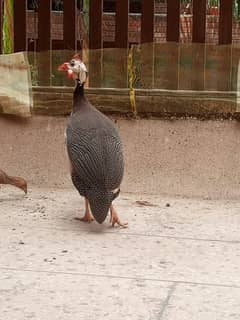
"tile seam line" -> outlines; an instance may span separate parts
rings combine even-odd
[[[130,236],[156,238],[168,239],[179,240],[183,240],[207,242],[213,242],[231,244],[240,244],[240,240],[228,240],[214,239],[210,239],[187,237],[180,237],[167,235],[149,234],[134,233],[128,232],[124,232],[122,233],[118,232],[104,231],[104,234],[110,234],[120,236]],[[76,229],[55,228],[41,227],[17,225],[2,225],[1,223],[0,228],[4,229],[5,228],[11,228],[11,229],[15,228],[43,230],[47,230],[69,232],[74,232],[72,233],[81,232],[87,234],[95,234],[95,232],[81,229],[82,228]]]
[[[161,282],[166,283],[187,285],[200,286],[216,287],[229,288],[233,288],[240,289],[240,285],[228,284],[210,283],[202,282],[198,282],[179,280],[162,279],[152,278],[134,277],[126,276],[106,275],[102,274],[88,273],[75,272],[67,271],[59,271],[43,270],[39,270],[15,268],[0,266],[0,270],[6,271],[19,272],[40,273],[44,274],[61,275],[73,275],[83,277],[88,277],[103,278],[112,279],[133,280],[148,281],[157,282]]]

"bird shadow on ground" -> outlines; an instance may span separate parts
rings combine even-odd
[[[76,229],[77,226],[79,226],[79,230],[86,232],[98,234],[108,233],[110,232],[108,231],[122,229],[118,227],[112,227],[110,223],[109,222],[109,217],[105,220],[103,224],[99,224],[95,221],[94,221],[90,223],[83,222],[75,219],[75,217],[73,217],[69,219],[68,223],[68,227],[74,229]]]

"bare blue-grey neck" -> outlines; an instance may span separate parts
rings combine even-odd
[[[79,79],[76,80],[77,82],[74,92],[74,98],[76,98],[80,96],[83,97],[84,95],[84,84],[81,83]]]
[[[77,82],[74,92],[73,99],[73,112],[74,112],[78,110],[82,109],[87,105],[87,101],[84,94],[84,84],[80,83],[80,82],[78,79]]]

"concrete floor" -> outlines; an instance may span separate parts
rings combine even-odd
[[[74,189],[38,189],[30,186],[28,196],[24,197],[19,190],[12,187],[2,186],[0,194],[0,320],[44,319],[59,320],[85,319],[174,320],[189,320],[240,319],[240,239],[239,234],[240,214],[240,200],[208,200],[155,196],[123,193],[116,201],[116,207],[123,221],[129,221],[129,229],[111,228],[107,220],[103,225],[85,224],[73,218],[83,213],[84,203]]]
[[[19,190],[12,187],[2,186],[0,190],[0,320],[23,320],[27,319],[42,320],[94,319],[129,320],[205,320],[240,319],[240,238],[239,234],[240,210],[239,122],[234,121],[164,120],[137,120],[115,119],[123,141],[126,167],[121,196],[116,201],[116,206],[123,221],[129,221],[129,229],[110,228],[108,220],[102,225],[81,223],[73,218],[83,214],[84,203],[72,186],[69,176],[69,167],[66,155],[63,134],[68,119],[64,117],[46,117],[36,116],[27,121],[23,121],[0,118],[0,167],[10,174],[23,176],[29,182],[29,193],[26,198]]]

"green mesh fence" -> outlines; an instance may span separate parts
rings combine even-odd
[[[89,70],[89,74],[87,86],[101,88],[127,88],[132,87],[136,89],[155,89],[178,90],[215,91],[237,91],[238,83],[238,69],[240,57],[240,44],[226,45],[197,44],[191,43],[181,44],[180,43],[166,43],[137,45],[133,45],[130,49],[108,48],[95,50],[83,50],[80,54],[82,58]],[[57,69],[59,65],[65,61],[69,61],[75,52],[71,51],[55,50],[56,51],[36,53],[29,52],[28,55],[31,71],[33,85],[38,86],[74,86],[74,83],[68,80],[64,74],[60,73]]]
[[[150,43],[142,45],[133,45],[130,49],[109,48],[94,50],[84,50],[79,52],[89,71],[86,88],[109,89],[100,94],[107,95],[113,89],[128,95],[128,99],[130,106],[130,111],[136,114],[139,110],[139,103],[141,99],[145,101],[146,108],[155,100],[154,108],[163,101],[157,100],[156,96],[164,95],[164,103],[162,110],[177,110],[181,104],[181,97],[191,95],[191,103],[194,107],[194,96],[203,97],[199,103],[204,100],[217,113],[218,104],[221,103],[221,110],[228,112],[239,111],[240,73],[239,63],[240,59],[240,45],[235,44],[231,45],[189,44],[169,43]],[[58,71],[58,66],[64,62],[69,61],[75,53],[74,51],[60,50],[54,50],[47,52],[30,52],[21,55],[22,61],[15,61],[20,54],[5,55],[1,56],[3,60],[8,58],[8,63],[17,67],[8,67],[5,62],[1,62],[4,69],[1,86],[3,94],[8,95],[13,94],[8,90],[14,82],[14,88],[26,97],[25,102],[29,113],[31,102],[31,87],[42,88],[58,88],[59,92],[66,92],[67,87],[70,94],[75,83],[68,79],[64,73]],[[175,103],[177,107],[168,109],[168,104]],[[231,107],[225,109],[224,104],[231,103]],[[6,109],[1,107],[1,111],[6,113]],[[168,100],[168,96],[175,97]],[[150,106],[149,112],[153,111]]]
[[[240,45],[236,44],[230,45],[199,44],[189,43],[183,44],[175,43],[150,43],[141,45],[132,45],[130,49],[111,48],[107,48],[95,50],[83,50],[80,54],[89,71],[89,75],[86,87],[92,88],[109,89],[124,89],[128,91],[131,110],[135,115],[138,111],[138,103],[135,96],[141,91],[142,96],[149,97],[149,102],[153,94],[166,91],[173,92],[177,95],[185,93],[188,94],[192,92],[207,94],[206,103],[216,112],[219,104],[221,104],[221,111],[231,112],[238,109],[239,77]],[[35,53],[29,54],[29,59],[31,67],[33,84],[37,86],[64,87],[73,87],[74,83],[66,78],[66,74],[60,73],[57,69],[58,65],[65,61],[69,61],[74,54],[72,51],[60,51],[62,50],[42,53]],[[176,95],[175,104],[179,105]],[[223,107],[225,102],[227,102],[227,108]],[[216,92],[222,93],[216,97]]]

